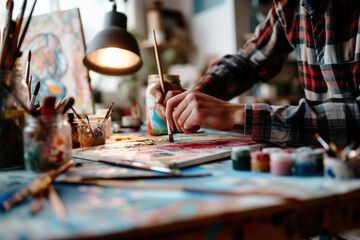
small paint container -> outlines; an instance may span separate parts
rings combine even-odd
[[[270,154],[270,170],[271,174],[281,176],[291,175],[293,162],[291,158],[291,154],[285,152],[279,151],[281,152],[274,152]]]
[[[272,154],[270,153],[281,151],[281,148],[277,147],[266,147],[268,148],[264,148],[263,147],[262,152],[265,153]]]
[[[104,118],[98,118],[96,119],[92,119],[88,122],[84,119],[80,121],[79,120],[78,126],[79,142],[80,140],[81,147],[87,147],[91,146],[102,145],[106,143],[106,120],[104,123]]]
[[[57,168],[72,158],[72,148],[71,129],[67,115],[55,115],[34,117],[29,114],[26,118],[26,125],[24,129],[24,156],[26,169],[35,172],[45,172]]]
[[[314,156],[315,160],[315,172],[318,173],[323,173],[324,171],[324,166],[323,162],[324,160],[324,156],[323,152],[318,151],[314,150],[309,153]]]
[[[269,172],[270,170],[270,156],[268,153],[264,153],[261,151],[255,151],[251,152],[251,171],[256,172]]]
[[[251,148],[248,146],[238,146],[240,147],[236,147],[232,148],[231,156],[233,169],[238,170],[250,170],[250,162],[251,156],[250,158]]]
[[[344,161],[342,161],[334,157],[326,156],[325,155],[324,162],[324,177],[339,180],[350,179],[354,177],[354,170],[351,165]]]
[[[71,128],[72,138],[72,145],[73,149],[81,147],[80,146],[80,144],[78,130],[78,120],[79,119],[75,118],[74,113],[68,113],[68,117]]]
[[[292,154],[291,155],[293,162],[293,175],[302,176],[313,176],[315,173],[315,157],[309,152],[303,151],[299,151],[301,152],[296,152]]]

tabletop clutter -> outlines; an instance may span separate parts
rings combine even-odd
[[[288,176],[292,175],[297,176],[308,176],[323,175],[328,178],[339,179],[347,179],[360,177],[359,159],[360,147],[355,148],[351,143],[343,149],[339,149],[332,143],[328,144],[316,133],[317,138],[324,148],[314,148],[306,146],[295,148],[266,147],[261,150],[251,151],[250,146],[245,146],[233,147],[231,155],[233,169],[238,170],[242,170],[256,172],[269,172],[273,175],[282,176]]]

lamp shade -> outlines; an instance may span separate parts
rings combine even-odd
[[[142,62],[138,45],[136,40],[130,33],[126,31],[126,27],[127,19],[125,15],[116,11],[116,6],[114,5],[113,10],[105,15],[104,29],[97,33],[93,39],[88,44],[83,62],[85,66],[89,69],[104,75],[113,75],[115,76],[132,74],[139,70],[142,66]]]

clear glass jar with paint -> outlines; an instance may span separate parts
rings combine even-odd
[[[30,115],[26,115],[26,125],[24,129],[24,150],[25,166],[27,170],[38,172],[45,172],[58,167],[72,158],[72,140],[71,127],[68,121],[68,116],[59,114],[59,115],[42,116],[34,117]]]
[[[148,75],[148,83],[146,91],[146,109],[147,121],[148,133],[151,135],[164,135],[168,134],[167,129],[166,122],[160,118],[157,114],[154,109],[155,101],[155,97],[150,93],[150,89],[158,82],[160,81],[159,75],[158,74]],[[164,77],[164,81],[166,81],[173,84],[178,86],[181,87],[180,83],[180,79],[178,75],[166,75],[165,73]]]
[[[1,81],[8,86],[12,93],[11,95],[0,83],[0,137],[0,169],[5,170],[20,168],[24,168],[23,139],[23,130],[25,123],[23,107],[13,98],[12,94],[16,95],[24,104],[27,104],[29,98],[27,85],[24,80],[24,74],[21,68],[17,68],[16,70],[12,71],[0,70],[0,81]]]

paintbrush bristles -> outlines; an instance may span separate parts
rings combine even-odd
[[[37,83],[34,90],[30,105],[30,108],[33,108],[36,98],[40,89],[41,84],[40,81],[38,82]]]

